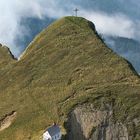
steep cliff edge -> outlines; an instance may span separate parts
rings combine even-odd
[[[0,69],[1,71],[3,69],[0,80],[0,119],[14,110],[17,114],[16,116],[8,128],[0,132],[0,140],[38,140],[42,138],[42,135],[45,129],[54,122],[58,122],[63,127],[66,121],[71,130],[65,127],[69,135],[70,130],[74,139],[100,139],[97,134],[101,133],[101,138],[113,137],[114,139],[117,137],[121,138],[120,130],[124,135],[124,136],[135,140],[139,138],[140,130],[140,124],[139,120],[140,116],[140,81],[139,77],[130,63],[125,60],[114,53],[106,45],[99,36],[95,29],[94,24],[84,18],[76,17],[65,17],[55,22],[41,32],[30,44],[20,59],[20,60],[10,64],[5,70],[1,64]],[[113,121],[108,119],[108,114],[112,114]],[[94,118],[96,114],[101,120],[99,121]],[[102,123],[108,125],[104,128],[102,127]],[[78,134],[76,138],[75,138],[76,134],[73,129],[75,129]],[[112,130],[112,135],[107,132]],[[92,125],[88,125],[90,121]],[[106,137],[103,133],[107,133]]]
[[[128,121],[126,117],[125,123],[124,121],[123,123],[121,122],[116,120],[114,116],[114,111],[111,105],[104,105],[104,108],[100,109],[96,109],[93,105],[94,104],[85,104],[81,106],[79,106],[74,110],[71,113],[69,121],[69,131],[67,139],[70,140],[78,140],[76,139],[85,140],[133,140],[136,138],[136,140],[139,136],[140,135],[135,136],[134,130],[133,131],[133,133],[130,133],[130,130],[127,130],[131,127],[133,128],[131,129],[135,129],[135,128],[140,120],[135,119],[135,120]]]

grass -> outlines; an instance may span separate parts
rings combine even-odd
[[[0,80],[0,116],[12,111],[17,111],[17,117],[14,123],[7,129],[1,132],[0,133],[0,140],[37,140],[41,139],[42,134],[45,129],[55,121],[56,122],[63,126],[65,121],[66,121],[69,113],[75,106],[85,103],[93,103],[95,107],[100,108],[103,103],[108,103],[113,104],[114,111],[116,120],[121,121],[131,126],[132,120],[140,117],[140,106],[139,102],[140,98],[140,80],[135,71],[127,61],[113,53],[112,50],[108,49],[101,39],[99,37],[95,29],[93,24],[85,19],[78,17],[66,17],[55,22],[41,32],[28,47],[19,61],[14,61],[8,66],[0,65],[0,68],[2,72]],[[129,131],[133,134],[139,134],[140,130],[139,124],[135,128],[135,133],[133,127],[130,127]],[[126,121],[126,116],[128,117]]]

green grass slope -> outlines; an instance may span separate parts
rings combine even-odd
[[[129,131],[134,138],[139,138],[140,130],[140,125],[138,122],[137,126],[133,126],[132,120],[140,119],[140,79],[130,63],[118,56],[109,49],[105,45],[98,35],[93,24],[85,19],[78,17],[66,17],[55,22],[41,32],[30,44],[20,59],[20,60],[10,64],[9,70],[6,69],[4,74],[1,74],[0,83],[0,117],[12,111],[16,111],[17,115],[15,120],[10,127],[0,132],[0,140],[37,140],[41,139],[42,134],[45,129],[55,121],[56,122],[63,126],[65,121],[67,120],[68,114],[76,105],[88,102],[93,103],[96,107],[100,107],[105,103],[113,104],[115,119],[125,123],[129,126]],[[0,70],[4,67],[0,65]]]
[[[10,51],[6,46],[2,46],[2,44],[0,44],[0,77],[3,75],[12,68],[12,64],[16,62],[15,58],[14,57]]]

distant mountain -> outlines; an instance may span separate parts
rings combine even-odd
[[[137,71],[139,74],[140,72],[140,43],[137,41],[136,40],[122,37],[110,37],[105,36],[104,39],[105,37],[105,41],[110,48],[115,52],[126,59],[130,62],[131,62],[134,67]]]
[[[83,18],[77,17],[65,17],[53,23],[39,34],[35,38],[26,49],[22,56],[19,60],[14,61],[8,65],[0,65],[0,140],[40,140],[46,128],[55,122],[60,125],[63,136],[62,140],[100,140],[104,139],[109,140],[129,140],[127,139],[136,140],[140,139],[140,78],[130,63],[109,49],[98,34],[93,23]],[[2,59],[0,61],[7,58],[7,50],[5,55],[1,55]],[[3,48],[0,53],[3,52]],[[8,59],[10,59],[8,54]]]

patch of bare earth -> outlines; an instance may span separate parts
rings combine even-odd
[[[10,113],[5,115],[4,117],[0,118],[0,131],[2,131],[7,128],[12,124],[15,119],[17,115],[17,112],[15,111],[14,111],[10,112]]]

